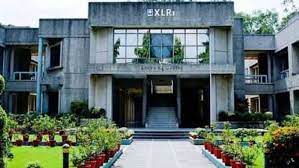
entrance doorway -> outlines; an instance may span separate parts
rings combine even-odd
[[[148,80],[148,106],[151,107],[175,107],[177,106],[176,101],[176,93],[175,78],[173,77],[160,77],[157,76],[153,77],[149,77]]]

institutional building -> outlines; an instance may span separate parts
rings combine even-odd
[[[226,1],[216,2],[167,2],[161,3],[139,2],[89,2],[89,14],[87,19],[40,19],[38,28],[4,26],[0,27],[0,70],[7,82],[6,92],[2,97],[2,103],[8,112],[17,114],[32,111],[51,114],[69,112],[71,102],[79,100],[88,102],[89,108],[98,107],[106,109],[106,116],[122,126],[137,127],[192,127],[203,126],[218,119],[218,113],[222,111],[234,112],[236,102],[248,101],[250,112],[260,112],[273,111],[276,119],[299,111],[299,14],[291,19],[286,27],[275,35],[247,35],[243,33],[243,26],[242,19],[235,17],[234,3]]]

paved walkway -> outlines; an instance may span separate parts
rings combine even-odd
[[[185,140],[134,140],[134,142],[125,149],[123,154],[117,161],[114,165],[114,168],[214,168],[215,166],[206,158],[202,155],[201,151],[201,147],[192,145],[189,141]]]

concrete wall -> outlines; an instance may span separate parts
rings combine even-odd
[[[233,2],[183,2],[185,3],[176,2],[166,3],[168,2],[158,3],[130,2],[90,2],[89,5],[89,17],[91,26],[108,27],[114,26],[117,27],[129,27],[127,26],[138,27],[196,27],[219,26],[233,26],[234,6]],[[150,9],[163,9],[165,14],[167,9],[171,10],[173,16],[149,16],[148,13]]]
[[[251,95],[268,94],[274,94],[274,85],[272,84],[245,84],[245,94],[247,95]]]
[[[224,111],[230,112],[234,111],[234,84],[233,82],[234,80],[232,75],[212,75],[211,81],[210,92],[210,118],[211,122],[216,121],[218,120],[218,116],[219,112]]]
[[[0,26],[0,46],[4,46],[5,36],[5,29],[4,28]]]
[[[244,50],[249,51],[264,51],[275,50],[275,36],[273,35],[244,35]]]
[[[232,33],[230,28],[210,28],[210,55],[211,63],[214,64],[233,64],[232,41]]]
[[[111,28],[93,28],[90,34],[90,58],[89,62],[92,63],[113,63],[113,29]]]
[[[236,67],[236,72],[234,76],[234,89],[236,98],[240,99],[244,99],[245,97],[245,90],[244,63],[244,45],[243,26],[243,20],[241,19],[235,19],[234,25],[232,29],[233,33],[233,48],[232,46],[233,52],[233,62]]]
[[[297,41],[299,41],[299,33],[298,29],[299,25],[299,13],[298,15],[291,19],[286,27],[279,32],[275,35],[276,47],[276,51],[279,51],[284,48],[288,46]]]
[[[100,107],[105,109],[106,111],[106,116],[108,119],[112,119],[112,105],[113,107],[112,98],[112,77],[111,75],[103,76],[91,75],[89,82],[89,108],[96,107]]]
[[[17,28],[6,28],[5,41],[6,45],[37,45],[38,41],[38,29],[36,28],[21,28],[15,27]]]
[[[62,38],[62,49],[61,68],[51,71],[47,71],[47,69],[50,64],[50,59],[48,51],[46,53],[44,68],[45,71],[42,83],[49,88],[56,89],[60,91],[60,108],[59,112],[70,112],[70,102],[77,100],[88,101],[88,82],[87,67],[89,60],[89,43],[90,45],[88,23],[86,19],[42,19],[40,22],[40,37],[43,37],[44,39],[51,38]],[[48,91],[44,89],[45,93]]]

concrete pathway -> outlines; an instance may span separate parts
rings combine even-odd
[[[202,155],[201,151],[201,147],[193,145],[187,140],[134,140],[134,142],[125,149],[123,155],[118,159],[113,168],[214,168],[215,166],[206,158]]]

